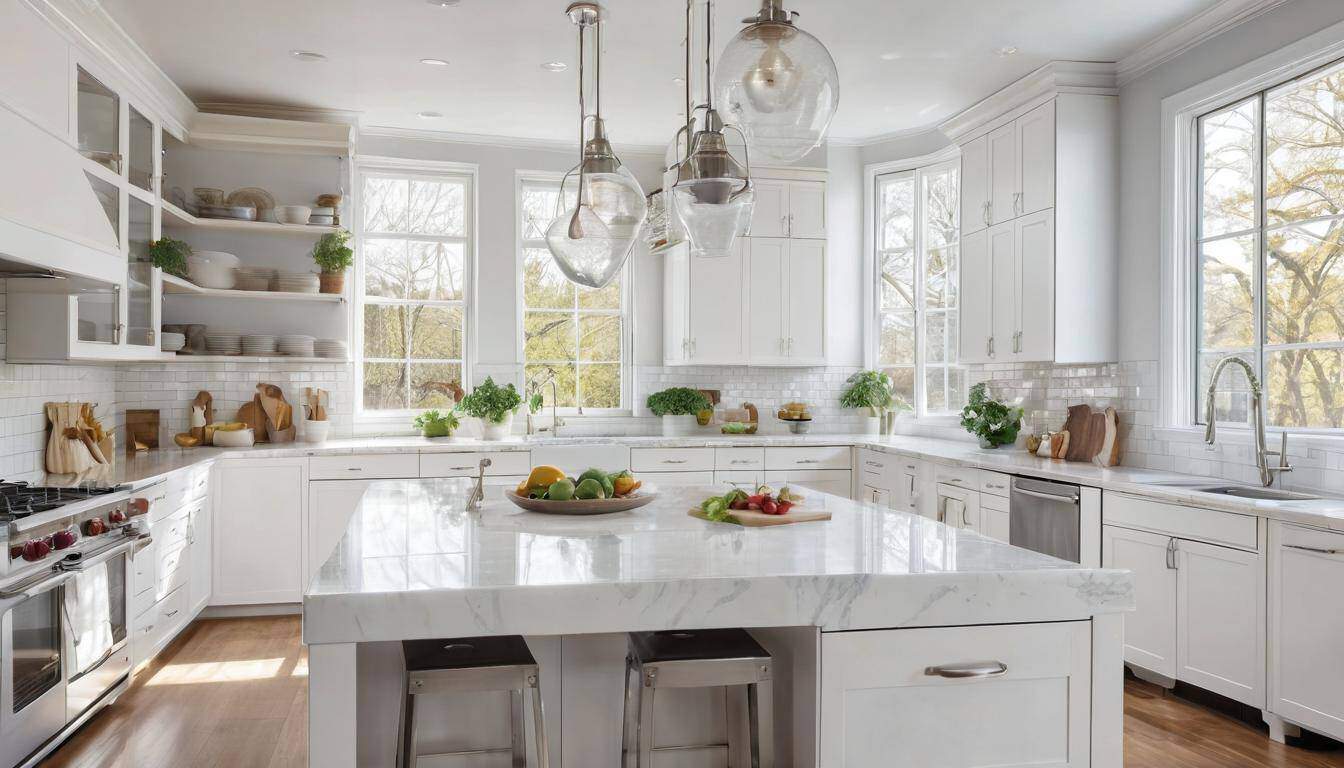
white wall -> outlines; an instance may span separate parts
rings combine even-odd
[[[828,147],[827,225],[828,295],[827,361],[831,365],[859,367],[863,362],[863,303],[860,299],[866,280],[863,271],[863,167],[860,147]]]
[[[900,136],[862,146],[860,150],[862,164],[867,165],[918,157],[935,153],[952,145],[952,141],[935,128],[927,131]]]
[[[1120,356],[1122,360],[1158,360],[1161,342],[1159,285],[1161,202],[1161,100],[1273,51],[1344,19],[1344,3],[1339,0],[1295,0],[1231,29],[1169,61],[1120,88],[1121,140],[1120,329]]]

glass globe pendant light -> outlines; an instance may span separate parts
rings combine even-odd
[[[839,93],[838,75],[834,61],[826,48],[812,35],[794,25],[793,17],[798,14],[783,9],[781,0],[762,0],[758,16],[742,20],[747,24],[729,44],[720,58],[715,89],[732,120],[744,130],[753,152],[774,162],[786,164],[799,160],[823,141],[838,105]]]
[[[646,200],[641,186],[613,152],[600,111],[601,7],[594,2],[574,2],[565,11],[579,29],[579,86],[581,159],[579,164],[567,173],[561,185],[558,206],[572,197],[576,202],[552,221],[546,235],[548,247],[559,269],[572,282],[590,288],[604,288],[619,273],[640,235],[647,213]],[[585,96],[585,37],[589,27],[595,31],[595,109],[592,115],[587,114]],[[587,127],[591,119],[593,138],[587,140]],[[577,183],[571,183],[577,171]]]
[[[686,50],[687,124],[680,130],[687,134],[686,155],[676,166],[677,178],[671,189],[673,207],[685,230],[693,254],[699,256],[723,256],[728,254],[737,235],[744,233],[749,225],[754,204],[754,189],[750,176],[749,154],[745,156],[746,163],[739,163],[729,151],[724,131],[730,128],[745,136],[739,128],[725,124],[713,106],[710,52],[712,48],[712,0],[707,0],[705,32],[705,70],[706,104],[690,108],[691,58],[691,12],[693,0],[688,0]],[[703,110],[700,129],[696,130],[693,112]]]

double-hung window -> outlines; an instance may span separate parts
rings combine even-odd
[[[898,395],[920,415],[935,415],[957,410],[964,404],[966,393],[966,372],[958,363],[959,209],[959,169],[956,160],[917,169],[875,175],[873,224],[875,305],[873,358],[877,367],[891,375]]]
[[[363,169],[359,181],[359,221],[357,286],[358,313],[360,412],[374,416],[421,409],[452,407],[466,382],[468,304],[472,276],[473,192],[471,174],[392,170],[382,171],[374,167]]]
[[[1300,429],[1338,429],[1344,426],[1344,223],[1344,66],[1338,63],[1202,115],[1196,122],[1198,144],[1194,252],[1198,259],[1194,320],[1196,422],[1205,422],[1206,394],[1213,366],[1224,356],[1239,355],[1252,364],[1262,380],[1268,425]],[[1250,384],[1238,368],[1226,368],[1215,396],[1215,418],[1221,422],[1247,424],[1250,419]]]
[[[555,217],[560,189],[560,178],[526,177],[519,180],[518,204],[521,289],[521,349],[527,381],[536,384],[553,380],[557,407],[592,412],[628,409],[627,361],[628,347],[626,315],[629,265],[606,287],[592,291],[569,282],[557,267],[545,241],[546,230]],[[552,388],[548,382],[540,387],[546,407],[552,404]]]

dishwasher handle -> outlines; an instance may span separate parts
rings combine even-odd
[[[1012,484],[1012,492],[1047,501],[1057,503],[1078,504],[1081,499],[1076,486],[1061,486],[1069,490],[1064,494],[1058,494],[1031,489],[1024,487],[1015,477]]]

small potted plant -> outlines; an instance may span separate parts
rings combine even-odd
[[[154,266],[160,268],[163,272],[185,279],[188,275],[188,264],[187,260],[192,254],[192,247],[186,242],[167,237],[163,237],[150,243],[148,249],[148,254]]]
[[[482,429],[482,438],[486,440],[502,440],[511,433],[513,413],[522,403],[522,398],[512,383],[502,387],[496,384],[490,376],[483,383],[475,387],[471,393],[462,398],[454,409],[481,421]]]
[[[961,426],[978,438],[980,447],[990,449],[1015,443],[1019,432],[1023,411],[1021,407],[1008,405],[989,397],[986,384],[982,382],[972,387],[969,393],[969,403],[962,411]]]
[[[891,379],[886,373],[871,370],[855,373],[846,380],[847,387],[841,395],[840,403],[843,408],[868,409],[868,414],[865,418],[864,434],[876,435],[880,431],[882,414],[897,402]]]
[[[429,410],[417,416],[413,423],[414,427],[418,429],[424,438],[433,438],[450,437],[459,425],[459,420],[455,414],[451,412],[444,413],[437,410]]]
[[[674,387],[654,393],[647,398],[647,406],[653,414],[662,418],[663,432],[664,436],[685,436],[693,433],[697,424],[697,413],[712,407],[708,398],[698,390],[684,387]]]
[[[318,242],[311,253],[316,264],[321,268],[320,279],[320,289],[321,293],[338,294],[343,293],[345,272],[354,262],[354,251],[347,245],[352,233],[344,229],[324,235]]]

